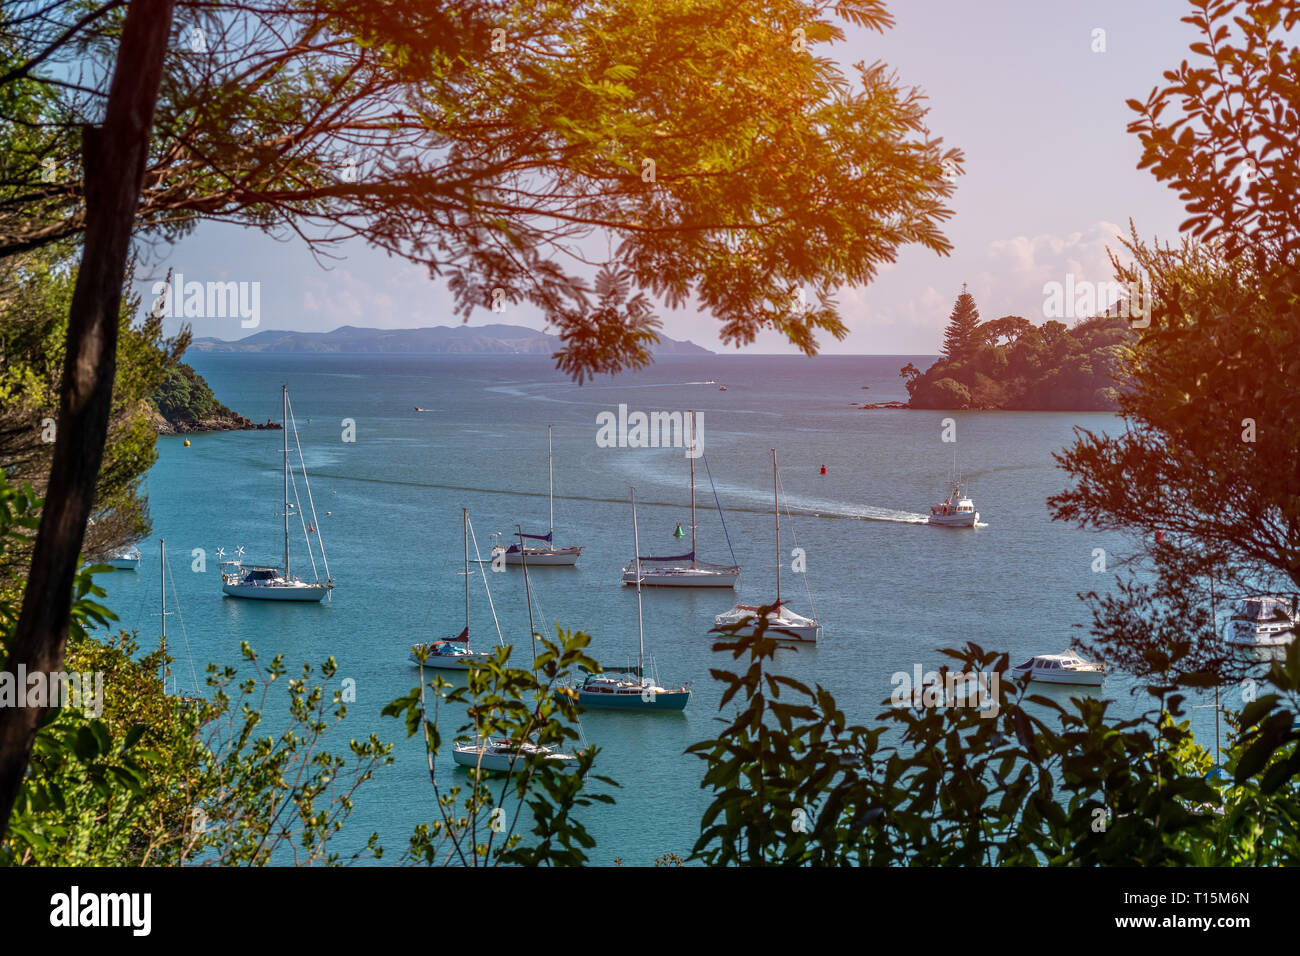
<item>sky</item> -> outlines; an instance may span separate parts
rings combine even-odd
[[[1137,167],[1141,145],[1125,128],[1132,116],[1124,100],[1145,97],[1184,58],[1197,33],[1178,19],[1190,10],[1187,0],[896,0],[888,5],[897,25],[883,34],[854,29],[829,52],[843,64],[881,59],[928,96],[930,130],[965,152],[965,171],[949,204],[955,213],[943,228],[955,249],[944,258],[918,246],[908,247],[867,286],[842,289],[838,301],[850,334],[840,342],[823,334],[820,349],[827,354],[934,354],[956,298],[965,282],[985,320],[1014,313],[1039,324],[1049,318],[1044,283],[1108,282],[1112,277],[1106,248],[1117,249],[1131,219],[1142,239],[1174,239],[1185,213],[1174,192]],[[269,328],[326,331],[344,325],[389,328],[458,324],[449,292],[419,268],[357,243],[344,249],[344,259],[321,263],[300,240],[278,241],[255,230],[207,222],[175,245],[152,249],[138,276],[138,290],[150,301],[151,284],[172,268],[190,279],[260,282],[260,324],[244,329],[239,318],[190,319],[195,335],[234,339]],[[665,334],[723,352],[736,351],[717,338],[718,320],[691,309],[659,312]],[[545,328],[540,312],[515,306],[503,316],[481,308],[469,318],[472,326],[500,322]],[[796,353],[778,334],[768,332],[742,351],[750,353]],[[183,319],[168,319],[164,331],[174,335]]]

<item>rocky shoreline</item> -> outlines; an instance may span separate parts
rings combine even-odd
[[[154,408],[152,412],[152,424],[159,435],[175,435],[205,432],[213,432],[243,430],[279,430],[282,426],[277,422],[256,423],[237,413],[196,420],[187,420],[170,421]]]

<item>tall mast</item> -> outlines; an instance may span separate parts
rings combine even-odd
[[[643,678],[645,673],[644,662],[644,632],[642,610],[641,573],[641,566],[639,554],[639,534],[637,524],[635,490],[633,485],[630,490],[631,494],[634,528],[634,548],[638,605],[639,653],[639,661],[638,676]]]
[[[468,524],[467,509],[463,508],[464,569],[463,573],[465,588],[464,597],[465,619],[465,627],[467,632],[469,627],[469,610],[468,597],[469,589],[468,582],[469,578],[468,565]]]
[[[774,495],[774,508],[776,551],[776,585],[777,605],[780,605],[780,578],[782,559],[780,543],[779,505],[778,494],[777,461],[774,447],[772,452]]]
[[[552,539],[549,544],[554,548],[553,533],[553,459],[551,433],[552,426],[548,423],[548,534]]]
[[[283,442],[283,477],[284,499],[284,577],[287,583],[290,579],[289,530],[288,496],[289,490],[289,461],[287,441],[287,431],[289,426],[288,417],[287,384],[282,384],[283,413],[283,426],[282,430]]]
[[[696,508],[694,456],[695,449],[694,440],[694,415],[693,410],[688,410],[688,456],[690,463],[691,509],[691,564],[693,569],[696,565]]]
[[[166,692],[166,686],[165,682],[167,666],[166,659],[166,598],[165,591],[166,583],[165,570],[166,566],[165,555],[165,539],[160,539],[161,548],[160,567],[161,600],[162,638],[162,648],[164,655],[162,664],[163,670],[163,691]]]
[[[534,669],[535,674],[536,648],[536,637],[531,598],[531,594],[524,541],[521,526],[517,525],[517,535],[520,547],[520,554],[526,593],[526,602],[529,616],[530,638],[532,646]]]

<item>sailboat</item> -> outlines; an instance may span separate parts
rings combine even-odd
[[[737,565],[721,565],[697,560],[697,530],[694,455],[688,455],[690,464],[691,512],[690,532],[691,536],[691,550],[688,554],[667,557],[637,556],[623,571],[622,581],[626,584],[663,587],[697,587],[734,588],[740,576],[741,568]],[[687,447],[694,452],[694,412],[688,410]],[[652,565],[648,568],[643,567],[647,563]]]
[[[425,655],[424,665],[435,669],[456,670],[468,670],[473,664],[487,661],[490,654],[471,651],[469,644],[469,570],[468,549],[470,528],[467,509],[463,509],[464,567],[464,602],[465,628],[455,637],[441,639],[413,647],[410,659],[413,664],[420,665],[417,649],[424,651]],[[487,587],[486,576],[483,583]]]
[[[783,561],[780,543],[780,532],[777,461],[775,449],[772,449],[776,559],[776,599],[772,609],[766,613],[767,629],[764,635],[774,639],[816,643],[821,626],[817,620],[799,614],[786,607],[781,597],[781,568]],[[760,607],[738,603],[732,610],[714,617],[716,625],[721,627],[755,620]]]
[[[499,546],[493,549],[493,556],[503,552],[505,563],[509,565],[521,565],[526,554],[528,564],[535,566],[574,566],[582,551],[582,546],[557,547],[553,546],[554,530],[553,484],[553,458],[551,434],[551,426],[548,424],[548,534],[544,536],[529,534],[521,534],[521,538],[545,542],[545,546],[530,546],[522,543],[512,544],[507,548]]]
[[[638,665],[634,671],[625,673],[609,672],[588,675],[577,688],[578,704],[592,708],[681,711],[689,701],[691,692],[688,683],[674,689],[665,688],[646,674],[646,664],[639,558],[634,562],[638,573],[637,580],[639,651]],[[634,531],[634,549],[639,555],[639,538],[636,515],[635,488],[631,488]]]
[[[318,602],[330,595],[335,585],[330,575],[307,477],[295,424],[290,416],[287,385],[282,385],[282,395],[284,416],[283,433],[283,536],[284,546],[282,567],[245,565],[242,559],[243,548],[238,549],[236,560],[221,562],[222,589],[229,596],[252,599],[307,602]],[[311,510],[311,525],[304,524],[304,536],[313,569],[314,581],[306,583],[292,576],[290,562],[289,531],[290,504],[289,495],[291,476],[289,460],[288,435],[292,426],[298,449],[304,484]],[[315,561],[310,537],[310,533],[316,533],[326,577],[322,582],[316,575]],[[294,493],[296,499],[297,491],[295,482]]]

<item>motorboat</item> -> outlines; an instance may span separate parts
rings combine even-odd
[[[1101,686],[1105,673],[1105,665],[1100,663],[1089,663],[1069,650],[1058,654],[1037,655],[1006,672],[1009,677],[1024,677],[1030,680],[1049,683],[1095,686]]]

